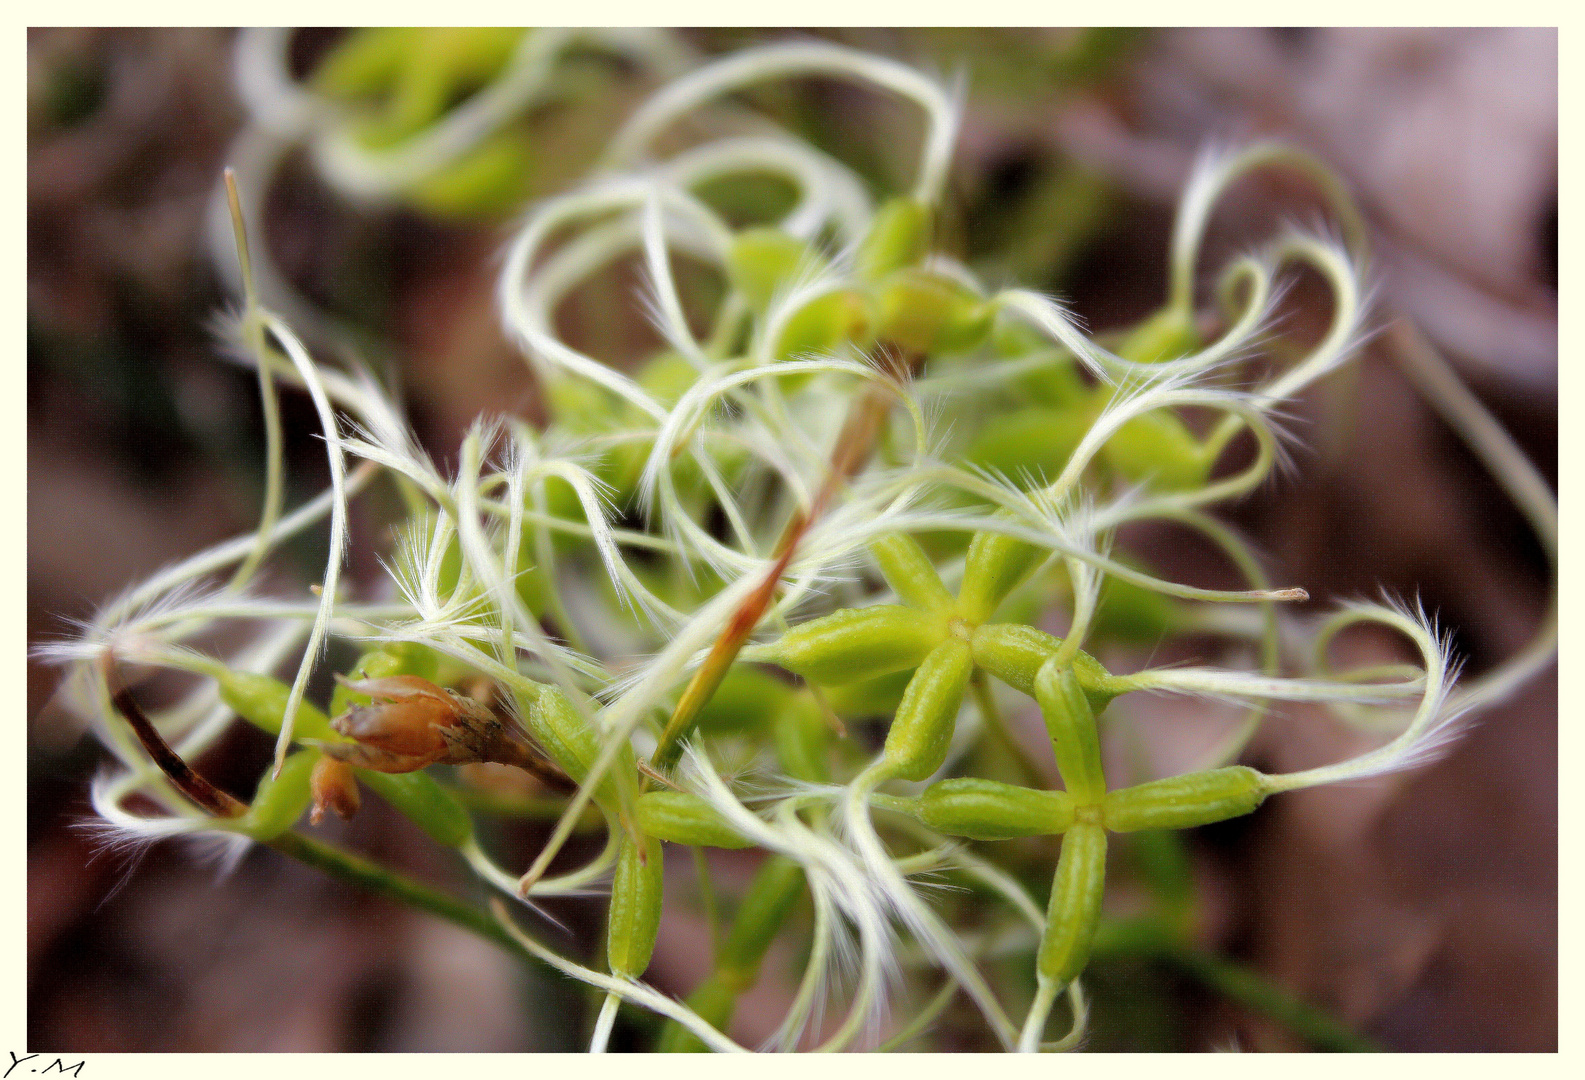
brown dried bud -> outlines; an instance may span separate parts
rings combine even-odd
[[[314,801],[310,813],[310,824],[318,826],[327,807],[344,820],[349,820],[360,807],[360,793],[350,765],[328,755],[323,755],[313,769],[310,785]]]
[[[331,721],[333,728],[356,743],[326,745],[326,752],[353,766],[389,773],[411,772],[431,764],[461,765],[482,762],[509,764],[538,773],[545,768],[545,757],[495,712],[474,699],[415,676],[403,675],[359,681],[340,680],[348,689],[372,697],[373,704],[353,707]]]

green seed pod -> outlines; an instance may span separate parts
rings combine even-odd
[[[607,947],[609,970],[616,975],[639,978],[648,966],[655,946],[662,911],[664,867],[661,843],[656,838],[644,837],[642,844],[635,844],[631,837],[623,836],[613,883],[609,908]]]
[[[942,274],[920,268],[903,269],[888,278],[878,292],[876,337],[912,352],[923,354],[964,352],[981,344],[989,335],[995,314],[994,308],[958,282]]]
[[[799,864],[783,856],[773,854],[764,861],[738,907],[731,930],[721,943],[717,959],[717,971],[725,983],[736,992],[743,992],[752,987],[757,979],[762,962],[777,933],[804,892],[804,872]]]
[[[321,755],[318,750],[303,750],[287,756],[278,777],[273,775],[273,766],[267,767],[246,814],[235,821],[236,826],[249,837],[261,842],[270,840],[292,828],[308,808],[312,800],[310,781],[314,767]]]
[[[1015,390],[1029,399],[1031,403],[1059,409],[1076,409],[1093,421],[1095,413],[1091,387],[1080,374],[1081,366],[1072,354],[1063,349],[1054,349],[1050,361],[1018,377],[1012,385]]]
[[[489,79],[504,66],[526,31],[509,28],[430,28],[392,27],[388,28],[362,28],[347,35],[316,69],[310,81],[317,91],[336,98],[351,99],[385,90],[408,68],[446,68],[456,81],[477,83]]]
[[[999,319],[994,323],[988,343],[995,356],[1004,359],[1042,357],[1046,362],[1015,375],[1008,386],[1019,400],[1052,407],[1059,407],[1087,402],[1090,397],[1090,385],[1079,373],[1079,365],[1070,351],[1052,341],[1047,334],[1019,319]]]
[[[998,623],[978,627],[971,636],[976,665],[997,678],[1033,697],[1037,675],[1041,667],[1062,645],[1061,639],[1026,625]],[[1081,650],[1073,658],[1072,667],[1094,713],[1098,716],[1118,694],[1108,689],[1113,677],[1097,660]]]
[[[443,683],[454,681],[449,673],[442,674],[442,667],[461,668],[460,662],[443,655],[431,647],[415,642],[391,642],[383,645],[381,651],[398,656],[402,662],[401,673],[412,675],[432,681]]]
[[[1109,577],[1103,589],[1099,607],[1092,624],[1093,634],[1132,643],[1153,644],[1170,634],[1186,628],[1188,621],[1184,608],[1166,595],[1117,577]]]
[[[895,714],[912,676],[912,670],[902,670],[876,679],[823,689],[826,703],[842,719],[862,719],[874,717],[890,717]]]
[[[1126,847],[1131,862],[1152,894],[1171,910],[1181,910],[1192,902],[1194,892],[1193,871],[1189,855],[1181,835],[1171,829],[1147,829],[1133,833]]]
[[[864,294],[854,290],[840,289],[816,297],[805,304],[783,322],[769,354],[777,360],[792,360],[838,352],[845,343],[859,349],[866,349],[874,339],[873,326],[874,320],[870,301]],[[790,388],[795,388],[800,384],[789,377]]]
[[[695,723],[699,730],[715,734],[738,733],[759,733],[765,731],[796,691],[788,683],[752,666],[737,665],[730,669],[710,699],[698,712]]]
[[[1082,972],[1089,957],[1099,919],[1104,889],[1107,840],[1105,830],[1099,825],[1080,822],[1070,828],[1064,836],[1048,908],[1047,927],[1040,944],[1036,967],[1042,977],[1065,986]]]
[[[661,404],[667,407],[674,406],[683,395],[697,380],[699,371],[685,356],[673,350],[663,350],[646,362],[637,375],[637,383]],[[646,446],[639,456],[641,466],[649,451]],[[634,413],[633,418],[637,420],[640,414]]]
[[[416,28],[404,27],[363,28],[348,34],[315,70],[310,82],[317,91],[331,97],[346,99],[368,94],[387,86],[411,54]]]
[[[783,771],[790,777],[817,783],[828,783],[831,779],[829,760],[832,737],[831,726],[808,691],[788,700],[776,718],[774,725],[774,736],[777,754]]]
[[[603,430],[619,407],[615,395],[610,391],[581,377],[567,376],[547,379],[543,390],[553,422],[568,433],[589,434]]]
[[[1213,462],[1182,421],[1169,412],[1158,410],[1137,417],[1125,423],[1103,448],[1102,456],[1112,469],[1131,482],[1144,483],[1158,490],[1190,490],[1204,485]],[[1191,313],[1166,307],[1136,328],[1118,349],[1122,357],[1140,363],[1157,363],[1188,355],[1199,347],[1200,341]],[[1096,393],[1096,405],[1103,408],[1111,399],[1115,389],[1101,386]]]
[[[270,676],[228,669],[218,680],[221,700],[244,719],[270,734],[279,735],[291,689],[288,685]],[[293,729],[295,738],[341,741],[341,736],[332,729],[325,714],[305,699],[298,709]]]
[[[1149,782],[1108,793],[1103,804],[1105,826],[1118,833],[1148,829],[1183,829],[1216,822],[1250,813],[1262,803],[1271,790],[1263,774],[1244,766],[1231,766]]]
[[[728,986],[719,974],[712,973],[689,994],[685,1002],[694,1013],[718,1030],[725,1030],[733,1015],[738,994],[732,987]],[[674,1020],[667,1020],[656,1046],[656,1053],[701,1053],[709,1050],[702,1040]]]
[[[535,700],[519,712],[531,734],[542,748],[571,779],[581,784],[600,756],[601,740],[563,691],[553,686],[543,686]],[[619,803],[617,787],[619,776],[631,777],[636,769],[636,757],[628,745],[620,750],[615,761],[594,792],[594,799],[608,814],[615,815]]]
[[[1106,795],[1106,789],[1094,714],[1072,667],[1059,665],[1054,657],[1042,664],[1035,681],[1035,696],[1040,706],[1052,744],[1058,768],[1068,791],[1079,805],[1094,805]]]
[[[1192,353],[1200,347],[1200,338],[1190,312],[1169,306],[1160,310],[1133,329],[1118,348],[1118,355],[1135,363],[1152,364],[1180,358]]]
[[[957,613],[972,625],[978,625],[989,619],[1008,594],[1015,588],[1051,554],[1048,550],[999,533],[983,532],[975,534],[970,544],[966,560],[964,577],[959,593]]]
[[[868,679],[917,666],[947,633],[940,621],[922,617],[918,611],[895,605],[879,605],[857,609],[844,609],[794,627],[779,640],[756,651],[755,659],[776,663],[813,683],[839,685]]]
[[[910,196],[898,196],[887,201],[878,208],[868,233],[860,243],[857,254],[857,271],[867,281],[877,281],[897,270],[917,265],[928,253],[932,241],[933,217],[931,209],[922,202]]]
[[[694,846],[738,849],[752,846],[750,841],[736,833],[716,810],[697,795],[678,791],[657,790],[641,794],[636,801],[635,820],[641,832],[663,841]]]
[[[354,75],[365,75],[362,93],[387,91],[379,109],[364,121],[359,141],[371,148],[389,147],[423,131],[450,109],[461,91],[488,84],[499,74],[519,42],[523,31],[488,28],[430,28],[416,28],[397,39],[404,48],[394,67],[376,63],[384,59],[376,49],[371,63]],[[325,82],[334,82],[331,76],[340,75],[345,84],[346,69],[328,72]],[[377,82],[366,79],[371,69],[386,76]]]
[[[1131,482],[1144,484],[1154,490],[1169,491],[1193,490],[1205,485],[1212,463],[1206,451],[1180,419],[1163,409],[1137,416],[1123,424],[1102,448],[1101,456],[1112,469]]]
[[[931,612],[944,612],[953,605],[953,598],[942,583],[934,566],[916,540],[898,532],[880,537],[871,543],[870,550],[885,578],[905,604]]]
[[[389,804],[424,830],[432,839],[444,846],[455,848],[463,845],[471,838],[473,831],[472,819],[463,804],[430,776],[420,771],[395,774],[356,769],[357,779]]]
[[[967,447],[963,455],[966,463],[993,470],[1015,480],[1029,474],[1039,484],[1058,476],[1093,422],[1093,411],[1086,407],[1058,407],[1033,404],[992,418]]]
[[[826,265],[826,261],[805,242],[776,227],[755,227],[738,232],[726,257],[727,276],[731,286],[741,292],[755,313],[763,314],[775,293],[785,282],[802,272],[815,271]]]
[[[499,132],[460,156],[439,172],[411,186],[405,194],[414,205],[438,217],[466,220],[504,215],[518,209],[530,196],[536,171],[537,153],[522,130]]]
[[[974,665],[972,651],[968,643],[958,637],[949,637],[924,658],[910,682],[888,732],[883,752],[889,775],[911,781],[923,781],[944,764],[959,709]]]
[[[944,780],[930,786],[915,801],[915,813],[919,820],[940,832],[982,840],[998,840],[1016,837],[1059,834],[1067,830],[1074,821],[1074,800],[1067,792],[1038,790],[975,777],[964,777]]]

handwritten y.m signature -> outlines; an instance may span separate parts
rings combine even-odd
[[[33,1067],[29,1070],[34,1073],[47,1073],[54,1071],[61,1073],[72,1072],[80,1080],[82,1071],[85,1061],[80,1061],[71,1066],[66,1066],[58,1056],[51,1064],[42,1068]],[[37,1059],[42,1060],[41,1054],[32,1054],[19,1057],[13,1052],[8,1051],[11,1061],[10,1065],[0,1076],[0,1080],[8,1080],[15,1069],[24,1062]]]

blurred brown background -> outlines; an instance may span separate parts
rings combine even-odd
[[[1371,219],[1379,310],[1415,317],[1556,487],[1557,33],[1549,30],[1214,30],[1078,32],[1045,30],[812,32],[968,77],[968,107],[953,182],[947,244],[997,282],[1015,279],[1066,296],[1098,332],[1146,315],[1160,302],[1173,201],[1201,144],[1277,135],[1318,153],[1346,175]],[[28,37],[28,631],[39,642],[159,565],[252,526],[260,490],[261,427],[251,375],[217,360],[208,320],[227,300],[201,246],[203,208],[243,114],[230,83],[232,33],[202,30],[33,30]],[[86,783],[106,757],[47,707],[57,673],[29,663],[28,1050],[574,1050],[584,1003],[559,977],[524,970],[489,946],[258,851],[223,881],[176,844],[135,856],[99,852],[84,831]],[[1555,1050],[1557,1039],[1556,669],[1486,716],[1439,765],[1386,782],[1275,798],[1253,817],[1195,835],[1208,943],[1396,1050]],[[1282,574],[1322,602],[1390,589],[1437,610],[1476,675],[1525,643],[1547,604],[1547,564],[1520,516],[1382,354],[1368,347],[1356,375],[1302,408],[1300,470],[1230,512]],[[353,211],[297,165],[267,197],[268,244],[299,289],[365,330],[365,357],[399,371],[419,435],[442,462],[479,410],[534,412],[532,381],[498,332],[490,294],[502,227],[442,225],[406,211]],[[1291,1037],[1171,974],[1124,969],[1106,977],[1141,1004],[1132,1015],[1097,1004],[1095,1047],[1123,1049],[1294,1048]],[[908,166],[910,117],[869,93],[809,81],[752,98],[883,185]],[[551,189],[573,177],[646,86],[616,72],[579,112],[543,116]],[[459,893],[473,890],[466,873],[377,804],[334,836]],[[1217,216],[1209,254],[1223,256],[1287,216],[1310,221],[1317,205],[1296,185],[1243,183]],[[1343,752],[1349,736],[1318,724],[1267,731],[1250,760],[1267,768],[1303,766]],[[319,489],[324,471],[307,400],[286,396],[293,501]],[[649,979],[677,994],[691,985],[697,927],[669,920]],[[266,760],[263,740],[238,731],[201,763],[220,782],[245,791]],[[1137,547],[1171,577],[1215,573],[1197,549],[1145,534]],[[777,32],[715,30],[688,36],[706,54],[777,36]],[[283,571],[274,585],[297,589],[316,572],[314,537],[297,546],[298,585]],[[490,839],[497,850],[532,850],[543,830],[521,825]],[[571,312],[580,332],[624,339],[601,311]],[[316,30],[293,46],[305,70],[336,36]],[[776,1019],[749,999],[739,1037],[761,1035]],[[574,928],[598,925],[593,902],[557,909]],[[354,581],[380,573],[370,552],[353,562]]]

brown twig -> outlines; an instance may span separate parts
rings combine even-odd
[[[661,735],[650,763],[654,768],[665,769],[674,764],[680,752],[680,741],[721,683],[737,655],[764,616],[800,542],[841,490],[870,460],[893,397],[887,386],[871,384],[860,398],[851,405],[834,447],[826,478],[818,490],[807,513],[797,511],[788,522],[774,550],[775,561],[754,591],[742,602],[685,689]],[[923,365],[923,355],[899,352],[882,343],[871,357],[872,363],[900,381],[911,379]]]
[[[217,787],[190,767],[167,743],[127,689],[123,687],[112,694],[112,705],[124,716],[153,761],[180,792],[197,806],[218,817],[240,817],[248,811],[248,806]],[[106,682],[111,683],[115,661],[108,653],[104,660]]]

